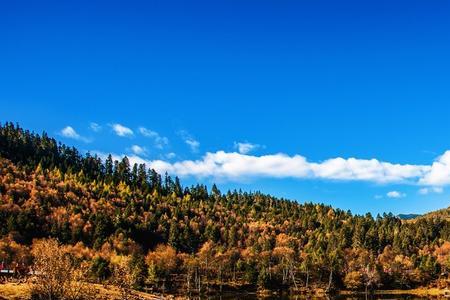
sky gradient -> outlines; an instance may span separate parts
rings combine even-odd
[[[444,155],[449,150],[450,74],[450,3],[446,1],[159,1],[108,1],[46,2],[11,1],[0,5],[0,122],[12,121],[37,132],[45,131],[65,143],[101,155],[112,153],[119,157],[125,154],[181,176],[185,184],[217,182],[222,191],[231,188],[255,190],[300,201],[322,202],[358,213],[372,212],[421,213],[450,206],[450,154]]]

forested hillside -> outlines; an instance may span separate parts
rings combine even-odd
[[[98,157],[80,154],[76,149],[62,145],[45,134],[34,134],[10,123],[0,126],[0,259],[5,265],[25,268],[33,263],[32,249],[39,239],[53,237],[64,245],[66,250],[77,262],[89,265],[89,280],[102,282],[110,279],[113,267],[122,258],[127,257],[129,272],[133,273],[133,285],[138,288],[152,286],[159,289],[172,287],[194,290],[205,290],[208,286],[247,285],[263,288],[277,287],[294,288],[313,286],[356,289],[373,288],[407,288],[434,283],[447,278],[447,270],[450,266],[450,223],[445,216],[435,215],[406,222],[390,214],[374,217],[369,214],[360,216],[324,205],[308,203],[301,204],[257,192],[227,191],[223,193],[214,186],[209,190],[202,184],[185,188],[176,177],[158,174],[142,165],[131,165],[126,157],[119,161],[113,161],[110,155],[103,163]]]

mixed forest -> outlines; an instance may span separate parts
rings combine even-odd
[[[322,204],[303,203],[277,198],[257,192],[221,191],[213,184],[209,189],[206,185],[183,186],[179,179],[168,174],[159,174],[143,165],[131,165],[127,157],[117,162],[109,155],[105,161],[94,155],[81,153],[74,148],[62,144],[44,133],[38,134],[28,131],[13,123],[0,124],[0,264],[24,274],[42,264],[42,248],[52,247],[70,259],[69,264],[83,268],[81,280],[92,282],[117,282],[118,277],[123,276],[125,282],[136,289],[171,290],[198,293],[227,288],[278,289],[295,290],[321,288],[330,291],[338,289],[365,290],[398,288],[405,289],[421,286],[445,285],[450,267],[450,222],[447,214],[437,213],[404,221],[391,214],[376,215],[357,215]]]

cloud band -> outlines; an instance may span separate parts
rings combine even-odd
[[[147,160],[138,156],[128,157],[132,163],[143,163],[161,173],[165,172],[183,177],[191,176],[201,178],[207,177],[235,181],[244,179],[265,178],[282,178],[315,179],[345,181],[362,181],[378,183],[402,183],[417,184],[427,186],[442,186],[450,184],[450,151],[445,152],[430,165],[399,164],[371,159],[345,158],[338,157],[319,162],[310,162],[304,156],[298,155],[290,156],[281,153],[259,156],[249,155],[233,152],[218,151],[213,153],[208,152],[200,160],[187,160],[172,162],[161,160]]]

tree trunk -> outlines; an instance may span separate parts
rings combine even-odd
[[[297,286],[294,271],[293,273],[293,268],[291,264],[290,272],[291,278],[293,281],[295,289],[297,290]]]
[[[190,290],[190,277],[189,272],[188,270],[187,279],[186,277],[187,283],[187,291],[189,294]]]
[[[330,271],[329,280],[328,284],[327,291],[330,291],[332,282],[333,270],[332,268]]]
[[[309,282],[309,270],[307,267],[306,274],[306,287],[308,290]]]
[[[219,279],[220,289],[220,293],[222,293],[222,267],[220,267],[219,270]]]
[[[209,278],[208,274],[209,270],[208,265],[208,258],[206,258],[206,268],[205,272],[206,280],[205,278],[206,282],[206,288],[208,294],[209,292],[209,281],[208,276]]]

